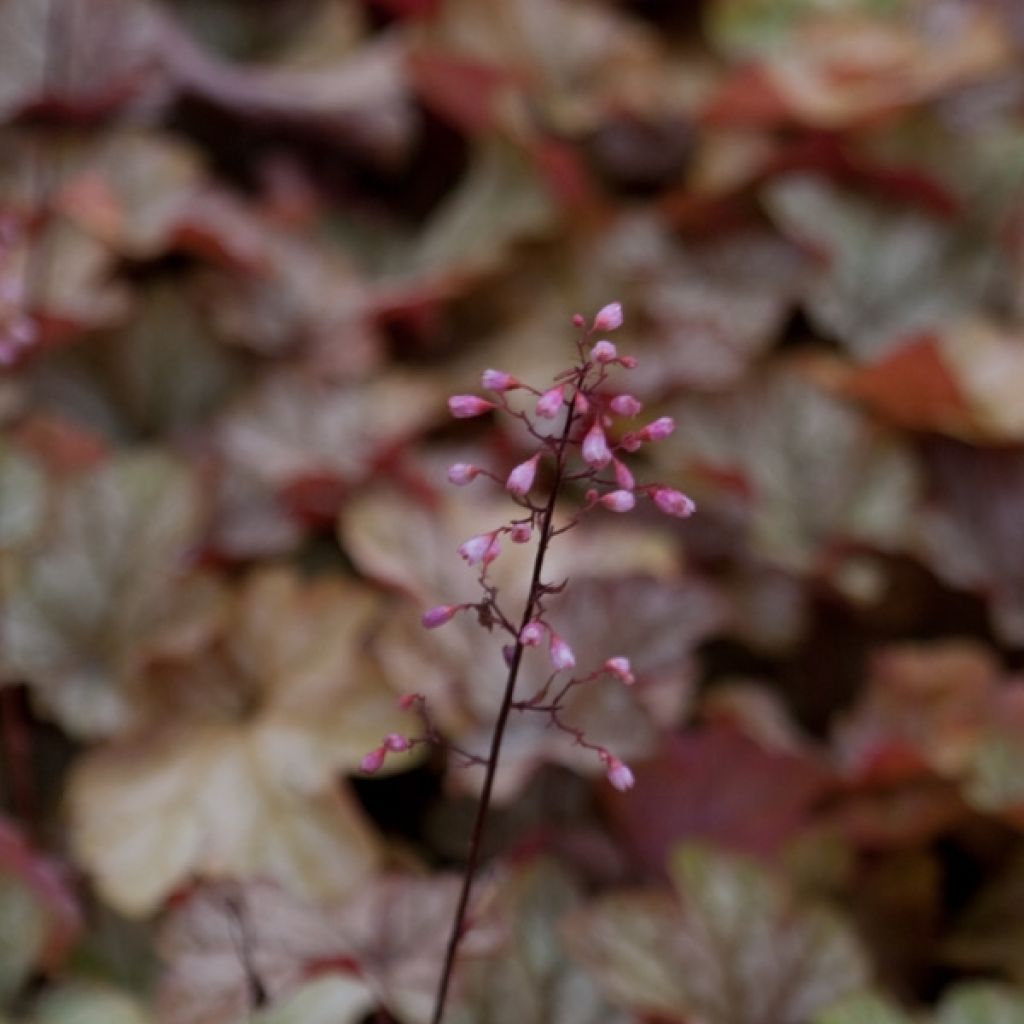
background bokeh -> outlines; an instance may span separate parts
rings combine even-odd
[[[573,719],[633,767],[636,789],[615,794],[596,757],[524,714],[512,719],[451,1023],[466,1024],[1003,1024],[1024,1018],[1024,12],[1006,0],[0,0],[0,1023],[5,1024],[422,1024],[428,1012],[480,774],[443,753],[392,756],[372,780],[356,768],[386,732],[417,730],[397,698],[423,692],[443,733],[467,751],[485,750],[504,673],[499,639],[460,619],[430,634],[418,626],[425,606],[475,598],[474,576],[454,553],[461,541],[509,518],[508,501],[486,479],[456,491],[444,482],[449,463],[470,460],[502,474],[531,451],[511,420],[451,421],[445,397],[474,390],[485,366],[543,385],[573,358],[572,316],[621,300],[627,320],[614,341],[639,360],[627,387],[678,430],[636,457],[636,474],[687,491],[699,512],[683,524],[647,506],[628,516],[598,515],[554,545],[548,578],[571,580],[553,616],[585,668],[628,654],[638,684],[595,683],[573,706]],[[507,551],[493,567],[504,601],[521,601],[530,551]]]

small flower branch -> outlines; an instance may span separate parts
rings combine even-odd
[[[453,919],[431,1024],[439,1024],[442,1018],[471,890],[479,860],[483,836],[502,744],[525,646],[521,634],[533,617],[540,594],[539,588],[545,558],[552,534],[552,523],[564,465],[567,443],[573,427],[575,399],[570,401],[564,429],[556,449],[554,476],[547,503],[541,514],[540,532],[528,597],[511,656],[507,678],[492,737],[481,794],[471,835],[468,856],[456,909]]]
[[[553,539],[578,526],[583,516],[601,508],[614,514],[633,511],[638,495],[646,496],[665,514],[686,518],[695,510],[686,495],[658,483],[639,486],[621,457],[670,434],[675,424],[664,416],[610,444],[606,432],[617,417],[632,418],[641,413],[641,403],[630,394],[607,394],[608,373],[615,365],[628,370],[637,364],[631,356],[621,356],[607,339],[592,341],[593,334],[615,330],[622,322],[621,306],[614,302],[600,310],[589,329],[580,315],[572,319],[581,332],[576,343],[579,361],[557,375],[548,390],[535,389],[504,371],[489,369],[482,374],[482,387],[496,396],[494,401],[470,394],[450,397],[449,408],[455,418],[470,418],[493,412],[503,413],[522,423],[538,448],[503,478],[469,463],[451,465],[447,479],[456,486],[467,486],[480,476],[499,482],[526,515],[466,540],[457,550],[467,565],[480,567],[478,582],[483,597],[477,602],[435,606],[422,615],[424,628],[440,628],[462,612],[475,611],[479,625],[491,632],[497,627],[513,639],[502,648],[508,671],[486,758],[461,749],[448,742],[432,719],[425,697],[411,693],[400,702],[419,716],[423,732],[414,738],[391,734],[363,758],[361,768],[370,775],[380,769],[389,753],[402,752],[426,743],[447,747],[465,765],[481,765],[485,772],[457,905],[450,929],[432,1020],[436,1024],[442,1020],[481,850],[502,744],[511,711],[547,714],[549,725],[566,734],[573,743],[596,754],[610,783],[619,790],[629,790],[635,781],[628,766],[565,719],[566,698],[575,689],[607,675],[628,686],[635,682],[629,660],[619,656],[607,659],[598,670],[555,686],[556,678],[577,666],[574,651],[547,619],[547,598],[562,593],[568,582],[544,582],[544,562]],[[503,538],[517,544],[531,541],[537,531],[537,544],[527,596],[518,627],[498,604],[498,588],[487,575],[490,565],[501,555]],[[545,643],[552,670],[543,685],[527,700],[515,700],[515,691],[525,650]],[[584,502],[559,527],[554,524],[556,505],[567,484],[586,483]],[[541,502],[531,497],[541,460],[553,461],[547,498]],[[535,398],[534,417],[512,406],[508,393],[521,390]],[[554,419],[564,414],[562,431],[550,435],[539,428],[540,421]],[[578,456],[584,465],[578,469],[569,462]]]

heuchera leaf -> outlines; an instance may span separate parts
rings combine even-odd
[[[323,907],[301,901],[269,882],[225,882],[197,888],[176,903],[160,930],[160,952],[166,964],[156,1002],[162,1024],[218,1024],[229,1020],[246,1019],[263,1004],[267,1015],[295,1013],[289,1007],[293,997],[305,1004],[312,996],[300,996],[310,965],[331,956],[338,948]],[[339,985],[330,989],[335,997],[343,995],[365,1011],[373,1004],[369,989],[351,969],[328,976]],[[339,1013],[348,1005],[341,1001]]]
[[[1024,601],[1020,598],[1024,569],[1024,543],[1015,525],[1018,508],[1024,507],[1024,458],[1015,448],[979,449],[952,442],[937,442],[927,447],[926,462],[932,499],[915,533],[915,549],[940,577],[953,586],[984,592],[989,600],[989,610],[996,633],[1008,643],[1024,641]]]
[[[352,768],[386,734],[410,725],[397,709],[396,698],[361,652],[365,629],[381,609],[380,596],[354,582],[328,579],[305,585],[285,570],[268,570],[250,577],[235,595],[221,636],[205,647],[167,659],[147,677],[152,700],[148,728],[89,753],[77,762],[68,795],[77,856],[92,872],[109,903],[130,914],[148,912],[187,877],[268,877],[306,897],[337,896],[360,884],[376,861],[377,844],[350,794],[336,785],[336,772]]]
[[[829,773],[824,763],[808,755],[770,750],[729,726],[719,726],[666,739],[654,758],[632,764],[637,786],[627,795],[609,794],[607,802],[615,828],[643,869],[652,874],[661,873],[672,849],[682,841],[705,841],[744,854],[768,856],[795,837],[809,821],[812,808],[830,789]]]
[[[991,251],[968,224],[951,225],[905,207],[892,208],[838,189],[812,177],[792,175],[768,188],[765,198],[769,209],[784,233],[818,253],[824,264],[815,285],[808,290],[803,304],[816,325],[862,360],[883,355],[912,335],[942,328],[945,323],[968,313],[991,284],[996,266]]]
[[[704,480],[711,505],[725,516],[729,505],[741,504],[746,522],[737,544],[745,540],[752,554],[791,571],[806,574],[827,566],[829,549],[845,540],[892,550],[905,546],[918,484],[915,464],[896,438],[883,435],[872,424],[812,382],[816,364],[778,364],[756,385],[714,398],[681,400],[668,407],[677,420],[678,430],[653,453],[667,473],[687,469],[696,481]]]
[[[462,970],[460,998],[451,1015],[452,1024],[582,1024],[626,1024],[626,1015],[607,1004],[593,980],[568,958],[559,925],[581,901],[580,887],[567,873],[552,862],[534,861],[518,866],[499,886],[493,913],[506,918],[504,941],[491,954],[469,961]]]
[[[674,852],[669,866],[679,899],[678,906],[651,892],[609,896],[572,916],[566,926],[570,948],[613,1000],[638,1013],[683,1023],[695,1017],[710,1024],[798,1024],[846,994],[863,987],[867,974],[864,955],[852,933],[831,910],[799,906],[781,881],[751,863],[711,848],[684,846]]]
[[[71,480],[60,495],[53,529],[39,548],[23,551],[8,567],[8,597],[0,611],[0,631],[3,637],[2,668],[7,678],[28,681],[40,707],[74,735],[96,738],[122,730],[138,719],[139,673],[149,651],[203,629],[216,616],[217,590],[211,580],[188,573],[188,549],[198,541],[202,512],[196,479],[186,465],[164,454],[123,455]]]

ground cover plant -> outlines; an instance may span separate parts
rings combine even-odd
[[[0,0],[0,1023],[5,1024],[428,1024],[445,976],[445,1024],[985,1024],[1024,1020],[1024,416],[1023,19],[1008,0],[264,0]]]

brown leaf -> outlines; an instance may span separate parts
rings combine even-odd
[[[336,773],[350,769],[388,733],[410,725],[396,709],[396,699],[361,652],[365,630],[382,609],[379,595],[354,582],[326,579],[306,585],[285,570],[269,570],[250,576],[230,607],[222,640],[201,650],[187,650],[154,667],[147,682],[152,727],[123,741],[91,752],[77,763],[68,796],[78,860],[92,872],[107,901],[126,913],[148,912],[188,877],[269,877],[306,898],[338,896],[363,882],[376,860],[376,842],[351,796],[335,786]]]
[[[853,776],[866,778],[886,771],[886,765],[905,764],[912,773],[914,762],[947,779],[962,776],[981,738],[998,681],[998,665],[992,653],[981,645],[964,641],[949,640],[928,645],[903,645],[886,648],[873,656],[861,701],[840,723],[836,731],[835,748],[841,766]]]
[[[720,44],[737,53],[757,53],[762,60],[754,67],[765,82],[760,88],[774,97],[777,107],[770,112],[776,120],[789,117],[811,125],[833,129],[853,126],[925,100],[982,76],[997,74],[1013,58],[1005,27],[991,7],[960,10],[957,18],[927,18],[927,4],[907,4],[905,14],[898,6],[891,12],[878,13],[875,6],[864,3],[847,4],[835,9],[819,8],[810,12],[793,4],[778,17],[765,17],[765,5],[749,0],[719,0],[711,26]],[[739,74],[750,74],[747,65],[741,65]]]

